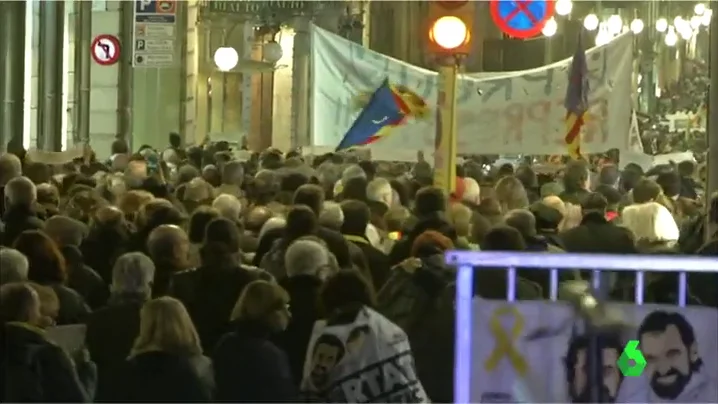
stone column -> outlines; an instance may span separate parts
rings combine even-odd
[[[40,48],[38,92],[39,96],[38,105],[38,125],[37,148],[48,151],[60,151],[62,147],[62,135],[61,131],[62,113],[62,91],[63,75],[62,68],[64,40],[64,25],[65,21],[64,2],[60,1],[44,1],[39,3],[40,11]]]
[[[312,144],[310,123],[312,110],[311,105],[311,79],[310,74],[311,52],[310,23],[308,19],[304,18],[298,18],[294,25],[295,32],[293,48],[292,81],[292,88],[291,147],[295,148],[303,146],[308,146]]]
[[[27,1],[1,1],[0,6],[0,58],[0,94],[2,94],[2,107],[0,107],[0,151],[5,151],[7,144],[11,141],[18,146],[22,146],[24,125],[23,116],[24,101],[25,37],[25,17]]]

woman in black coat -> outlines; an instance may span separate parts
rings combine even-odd
[[[118,386],[119,390],[112,401],[135,402],[208,402],[212,401],[213,382],[211,362],[207,357],[202,356],[201,345],[196,331],[186,310],[180,301],[169,297],[163,297],[149,301],[144,305],[140,315],[140,333],[136,340]]]
[[[286,353],[270,341],[270,337],[286,329],[289,320],[288,297],[286,291],[276,284],[258,280],[247,285],[232,313],[232,331],[222,337],[214,350],[213,359],[217,390],[215,400],[222,402],[289,402],[297,400],[297,392]]]

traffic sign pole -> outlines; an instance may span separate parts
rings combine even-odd
[[[435,151],[434,156],[434,185],[444,190],[447,195],[451,195],[455,190],[456,185],[457,123],[456,109],[457,105],[457,86],[460,56],[456,55],[450,55],[439,60],[438,75],[439,85],[436,127]]]

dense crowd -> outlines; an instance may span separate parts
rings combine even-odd
[[[718,222],[718,195],[699,196],[700,181],[694,162],[659,167],[647,173],[633,164],[619,171],[618,162],[603,158],[599,166],[576,160],[548,174],[526,164],[491,167],[468,158],[457,170],[456,190],[451,196],[432,186],[432,168],[422,157],[413,165],[362,160],[349,153],[310,157],[269,149],[240,160],[228,144],[221,142],[183,149],[173,134],[169,149],[159,152],[145,145],[133,154],[122,140],[115,141],[109,161],[97,161],[91,153],[71,161],[37,161],[22,151],[0,155],[1,224],[0,291],[2,402],[194,402],[225,401],[242,402],[331,401],[320,389],[309,398],[302,387],[307,378],[331,383],[333,356],[307,352],[315,322],[322,319],[331,324],[351,323],[366,307],[375,310],[407,333],[417,374],[429,398],[435,402],[452,402],[454,268],[444,265],[443,252],[454,249],[560,253],[661,254],[718,255],[718,233],[705,242],[705,224]],[[689,275],[688,303],[718,307],[718,278],[714,275]],[[516,288],[519,299],[548,299],[549,273],[519,269]],[[676,303],[677,274],[646,275],[646,302]],[[475,295],[504,300],[507,288],[504,269],[481,271],[475,277]],[[635,288],[633,274],[612,276],[611,299],[632,301]],[[52,339],[61,326],[85,324],[83,338],[74,350]],[[579,268],[562,274],[564,280],[588,276]]]

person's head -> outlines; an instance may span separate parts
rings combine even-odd
[[[618,185],[619,180],[620,176],[620,172],[616,166],[612,164],[608,164],[601,167],[598,178],[599,185],[605,185],[614,188]]]
[[[480,243],[481,249],[488,251],[522,251],[526,249],[526,245],[524,239],[519,231],[512,227],[508,226],[495,226],[488,232]]]
[[[182,200],[185,201],[189,201],[199,203],[212,200],[214,196],[214,190],[211,184],[204,180],[203,178],[198,177],[193,179],[186,184]]]
[[[190,217],[188,228],[188,235],[189,241],[193,244],[198,244],[203,242],[207,225],[212,220],[220,217],[220,212],[214,208],[206,206],[200,206],[194,211]]]
[[[0,248],[0,285],[15,282],[22,282],[28,279],[29,264],[27,259],[24,254],[13,248]]]
[[[137,223],[138,229],[149,231],[161,225],[168,225],[181,226],[185,224],[186,218],[171,202],[165,199],[157,198],[147,203],[140,208],[139,217]]]
[[[271,210],[263,206],[258,206],[251,209],[245,218],[245,222],[244,226],[245,230],[249,232],[253,235],[258,235],[264,225],[273,215]]]
[[[696,169],[696,165],[693,161],[685,160],[678,163],[677,168],[678,172],[681,177],[688,178],[692,177],[695,173]]]
[[[353,164],[345,168],[342,174],[341,179],[343,184],[347,184],[348,181],[353,178],[362,178],[366,179],[366,174],[362,167],[357,164]]]
[[[454,244],[452,240],[439,232],[431,230],[427,230],[415,238],[411,246],[410,255],[411,257],[422,258],[444,253],[445,252],[454,248]]]
[[[3,325],[12,322],[18,322],[38,326],[42,324],[41,303],[38,293],[26,282],[16,282],[5,284],[0,287],[0,321]]]
[[[376,304],[375,292],[370,284],[358,270],[350,269],[343,269],[327,278],[320,292],[319,305],[322,313],[327,316],[331,316],[341,310],[365,306],[374,307]]]
[[[583,198],[581,205],[582,214],[585,215],[593,213],[598,214],[604,216],[608,208],[608,204],[606,198],[601,194],[597,192],[591,192]]]
[[[523,165],[517,169],[515,173],[515,177],[519,180],[526,189],[534,189],[538,187],[538,178],[534,170],[530,166],[526,165]]]
[[[560,183],[555,181],[551,181],[542,185],[540,188],[540,196],[543,198],[554,196],[558,197],[560,195],[564,192],[564,186]]]
[[[456,229],[457,236],[462,237],[469,237],[471,233],[472,218],[473,214],[470,208],[462,203],[451,203],[449,209],[447,217],[449,223]]]
[[[589,343],[589,338],[583,334],[572,338],[564,361],[569,395],[573,403],[587,403],[591,402],[589,386],[589,353],[588,349]],[[609,402],[615,402],[623,377],[617,366],[617,361],[623,350],[623,345],[620,339],[607,335],[599,335],[598,343],[602,353],[603,367],[603,389],[606,396],[610,398]]]
[[[263,237],[274,230],[279,229],[285,228],[286,224],[286,219],[282,217],[271,217],[263,224],[257,236],[260,241]]]
[[[343,223],[345,219],[345,216],[339,203],[332,201],[324,201],[323,208],[318,218],[318,222],[320,225],[336,231],[340,231]]]
[[[248,284],[243,290],[232,311],[230,321],[245,322],[258,325],[273,333],[277,333],[285,330],[288,325],[291,316],[289,309],[289,296],[283,288],[275,283],[262,280],[257,280]]]
[[[589,188],[589,170],[585,161],[571,161],[566,165],[563,181],[565,191],[571,193],[581,190],[585,190]]]
[[[240,233],[235,223],[225,218],[217,218],[210,221],[205,228],[205,234],[202,251],[202,259],[204,263],[213,262],[217,259],[221,259],[227,261],[229,257],[239,253],[240,251]]]
[[[541,202],[537,202],[531,205],[529,209],[535,218],[537,231],[546,231],[557,232],[563,220],[563,214],[557,209],[543,201]]]
[[[519,232],[524,239],[535,237],[537,233],[536,226],[536,219],[530,211],[526,209],[515,209],[510,211],[505,215],[504,220],[507,226],[511,227],[519,231]]]
[[[294,240],[300,237],[313,234],[316,232],[318,225],[318,219],[314,211],[305,205],[294,205],[287,214],[285,232],[286,238],[290,240]]]
[[[126,220],[133,223],[137,221],[141,207],[153,200],[154,196],[147,191],[139,190],[132,190],[129,191],[121,197],[118,204],[118,208],[124,213]]]
[[[44,229],[45,233],[60,247],[68,246],[75,247],[79,247],[84,239],[87,235],[89,230],[86,224],[66,216],[57,215],[50,218],[45,222]]]
[[[161,352],[184,356],[194,356],[203,354],[199,337],[194,325],[185,307],[179,300],[169,297],[161,297],[144,303],[140,313],[140,329],[129,356],[133,357],[148,352]]]
[[[386,224],[386,230],[389,232],[401,232],[405,229],[407,221],[411,218],[411,214],[409,210],[405,207],[400,205],[391,208],[386,212],[384,216],[384,220]]]
[[[298,188],[295,193],[293,199],[293,205],[304,205],[310,208],[318,218],[321,213],[325,199],[324,192],[321,187],[313,184],[305,184]]]
[[[40,302],[40,310],[41,318],[37,326],[44,328],[54,326],[59,315],[60,307],[59,299],[52,287],[41,285],[30,281],[28,284],[37,294]]]
[[[241,186],[244,179],[244,167],[242,163],[238,161],[230,161],[223,165],[222,172],[222,182],[225,184]]]
[[[643,179],[643,171],[640,167],[631,169],[627,166],[623,170],[620,175],[619,189],[624,192],[628,192],[633,190],[638,183]]]
[[[175,270],[183,270],[189,267],[190,244],[186,233],[180,227],[173,225],[160,225],[151,231],[147,240],[147,252],[157,267],[170,267]]]
[[[481,201],[481,191],[480,186],[476,180],[470,177],[465,177],[463,180],[465,188],[463,193],[462,200],[467,203],[474,205],[478,205]]]
[[[36,187],[29,178],[21,176],[16,176],[8,181],[5,185],[4,191],[5,193],[5,202],[7,207],[24,207],[29,208],[36,200]]]
[[[693,327],[681,313],[659,310],[651,313],[645,317],[638,330],[638,339],[640,343],[640,348],[647,362],[647,365],[644,372],[649,376],[652,390],[660,398],[666,400],[676,400],[688,385],[694,373],[700,371],[703,363],[698,350],[697,342]]]
[[[51,284],[64,283],[67,277],[65,260],[54,241],[42,231],[34,230],[28,230],[21,233],[14,242],[13,247],[27,257],[29,266],[28,273],[28,279],[41,284]]]
[[[629,229],[634,235],[636,240],[650,243],[661,242],[674,242],[678,240],[679,234],[679,229],[671,213],[662,205],[656,202],[649,202],[642,204],[636,204],[626,207],[622,213],[622,225]]]
[[[59,204],[60,199],[59,195],[59,191],[56,186],[49,183],[41,183],[36,186],[36,195],[38,203],[45,205],[51,205],[57,207]]]
[[[143,300],[150,299],[155,272],[155,266],[152,260],[144,254],[139,252],[130,252],[122,255],[115,261],[112,271],[112,282],[110,286],[110,291],[113,297],[118,298],[137,298]]]
[[[366,229],[370,221],[371,213],[367,204],[362,201],[349,199],[342,202],[340,207],[343,213],[344,218],[341,230],[343,234],[358,236],[362,237],[366,234]]]
[[[296,276],[311,276],[320,278],[324,277],[327,273],[335,272],[337,268],[336,260],[325,245],[321,241],[313,239],[309,237],[305,237],[292,242],[285,252],[285,263],[287,275],[290,278]]]
[[[216,209],[220,214],[223,217],[236,223],[240,222],[240,218],[242,213],[242,205],[238,198],[232,195],[226,194],[221,194],[215,198],[211,206]]]
[[[349,179],[345,182],[342,181],[342,187],[340,195],[334,194],[335,198],[338,196],[342,199],[355,199],[364,201],[368,200],[367,195],[367,187],[368,183],[366,177],[354,177]]]
[[[614,187],[602,184],[595,188],[595,192],[599,193],[606,199],[608,211],[617,211],[619,207],[622,197],[621,193]]]
[[[112,155],[119,154],[128,154],[129,152],[129,148],[127,143],[124,139],[120,138],[118,138],[113,141],[111,145],[111,153]]]
[[[525,189],[523,185],[516,177],[511,176],[507,176],[500,179],[495,186],[495,195],[501,208],[501,212],[505,214],[506,213],[513,209],[523,209],[528,207],[529,203],[528,197]]]
[[[22,175],[22,165],[20,159],[16,155],[9,153],[2,153],[0,156],[0,187],[4,186],[11,180]]]
[[[346,352],[345,347],[341,340],[336,335],[325,333],[319,336],[312,347],[310,367],[310,380],[314,388],[320,391],[328,387],[328,383],[330,379],[330,373],[335,366],[342,360]]]
[[[670,170],[672,171],[665,172],[658,175],[656,182],[661,188],[664,194],[669,197],[675,197],[679,195],[681,190],[681,176],[677,172]]]
[[[298,188],[309,183],[309,179],[303,173],[297,172],[290,172],[282,177],[280,181],[279,186],[280,191],[289,193],[294,194]]]
[[[640,204],[656,201],[661,193],[661,187],[654,181],[650,179],[642,179],[636,183],[632,190],[633,203]]]
[[[133,182],[141,181],[148,176],[148,165],[147,161],[143,155],[139,154],[134,154],[129,159],[125,173],[127,175],[128,179],[132,179]]]
[[[416,195],[415,206],[415,212],[418,217],[423,217],[445,212],[447,203],[446,197],[441,189],[436,187],[424,187],[419,190]]]
[[[379,177],[372,180],[367,184],[366,194],[369,201],[378,202],[384,204],[387,208],[393,206],[393,189],[390,182],[387,179]]]

